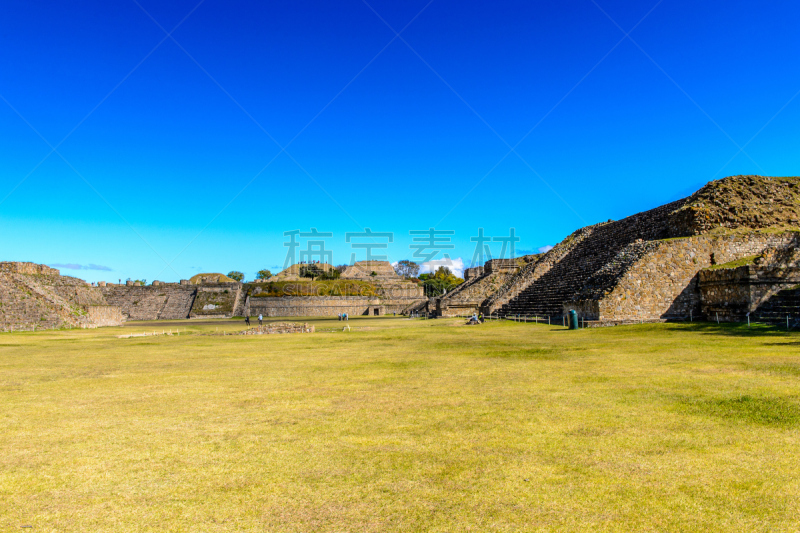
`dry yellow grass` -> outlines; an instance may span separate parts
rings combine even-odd
[[[319,331],[313,335],[197,336],[186,333],[242,329],[242,322],[182,323],[182,336],[117,339],[116,335],[173,326],[135,324],[122,328],[0,335],[0,529],[9,530],[30,524],[37,531],[710,531],[797,531],[800,512],[800,335],[764,329],[702,325],[646,325],[571,332],[558,327],[503,323],[458,328],[459,320],[350,319],[351,332],[342,332],[336,319],[309,320]]]

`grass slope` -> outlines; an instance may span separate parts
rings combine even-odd
[[[39,531],[577,531],[793,531],[800,511],[800,335],[757,327],[658,324],[575,331],[533,324],[492,323],[466,328],[459,319],[423,321],[377,317],[351,320],[349,333],[334,319],[309,320],[319,333],[249,337],[188,335],[244,328],[240,321],[137,323],[122,328],[0,335],[0,530],[32,525]],[[117,339],[116,334],[178,327],[182,336]]]

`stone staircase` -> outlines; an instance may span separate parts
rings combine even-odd
[[[686,201],[680,200],[663,206],[616,221],[611,221],[581,228],[572,234],[536,262],[528,265],[512,278],[492,296],[482,308],[485,314],[536,316],[562,316],[564,304],[583,294],[600,294],[614,287],[623,274],[649,247],[648,241],[678,236],[670,220],[671,214]]]
[[[492,295],[482,307],[484,314],[499,314],[503,316],[515,314],[531,314],[526,312],[525,304],[516,305],[515,300],[533,284],[567,256],[576,246],[588,238],[597,226],[587,226],[576,231],[541,257],[538,261],[534,261],[526,265],[517,273],[510,278]],[[528,297],[522,296],[520,303],[529,301]]]
[[[166,301],[158,315],[158,319],[187,319],[191,310],[196,295],[196,291],[182,290],[173,290],[168,292]]]
[[[756,321],[765,322],[785,326],[788,315],[790,327],[797,328],[800,324],[800,286],[788,289],[782,290],[775,294],[762,304],[758,308],[753,314]]]
[[[469,280],[459,285],[442,297],[445,298],[452,298],[460,294],[470,287],[476,284],[483,276],[481,276]]]

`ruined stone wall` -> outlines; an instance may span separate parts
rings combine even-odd
[[[315,333],[315,326],[305,323],[301,324],[289,323],[271,323],[260,326],[257,326],[238,333],[240,335],[252,335],[275,334],[306,333]]]
[[[741,267],[715,270],[701,270],[698,275],[698,285],[700,296],[702,314],[708,319],[714,320],[742,322],[746,320],[747,314],[755,312],[774,295],[784,289],[788,289],[800,284],[800,268],[793,266],[772,266],[762,267],[754,265],[746,265]]]
[[[60,276],[60,271],[45,265],[28,262],[0,262],[0,272],[31,275]]]
[[[340,313],[346,313],[352,316],[366,315],[371,306],[385,306],[388,313],[398,312],[392,301],[388,304],[377,298],[359,296],[339,297],[330,297],[250,297],[249,302],[250,316],[256,316],[260,314],[267,317],[302,316],[336,316]]]
[[[206,285],[198,286],[194,301],[189,314],[190,318],[211,317],[233,317],[242,292],[242,284],[238,283],[224,283],[222,284]]]
[[[87,306],[87,314],[94,326],[119,326],[124,322],[124,318],[119,307],[115,306],[97,305]]]
[[[119,285],[108,284],[104,287],[100,287],[106,301],[110,305],[118,306],[127,320],[185,319],[189,317],[198,287],[194,285],[184,285],[172,283],[163,283],[155,286]]]
[[[688,198],[685,204],[673,214],[672,224],[678,234],[672,236],[706,233],[719,228],[726,228],[730,230],[743,228],[747,229],[788,228],[800,226],[800,180],[796,177],[772,177],[752,175],[739,175],[710,182]]]
[[[87,313],[87,306],[105,304],[101,292],[82,280],[66,276],[61,276],[58,270],[32,263],[18,262],[2,262],[0,266],[0,330],[7,331],[31,330],[53,328],[91,327],[93,323]]]
[[[484,274],[484,267],[474,267],[465,269],[463,274],[465,282],[476,279]]]
[[[572,299],[563,303],[562,310],[575,309],[588,319],[597,320],[618,320],[697,317],[703,315],[700,306],[702,296],[698,287],[699,271],[712,265],[711,256],[719,264],[758,254],[768,248],[784,248],[798,245],[798,233],[792,232],[778,233],[753,233],[722,235],[703,235],[652,242],[625,252],[634,260],[619,271],[617,277],[604,286],[595,285],[586,287]]]
[[[146,320],[224,317],[234,316],[234,311],[243,309],[242,284],[235,282],[203,285],[167,283],[160,283],[148,286],[108,284],[100,288],[108,304],[118,306],[127,320]]]

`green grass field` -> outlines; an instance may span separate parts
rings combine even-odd
[[[347,333],[335,319],[316,319],[317,334],[221,337],[201,334],[244,329],[241,321],[157,324],[132,323],[124,328],[0,334],[0,532],[33,525],[33,531],[277,531],[286,532],[439,531],[797,531],[800,518],[800,334],[761,327],[658,324],[572,331],[553,326],[501,322],[469,327],[454,319],[430,321],[380,317],[352,319]],[[117,338],[119,334],[168,329],[181,325],[181,336]]]

